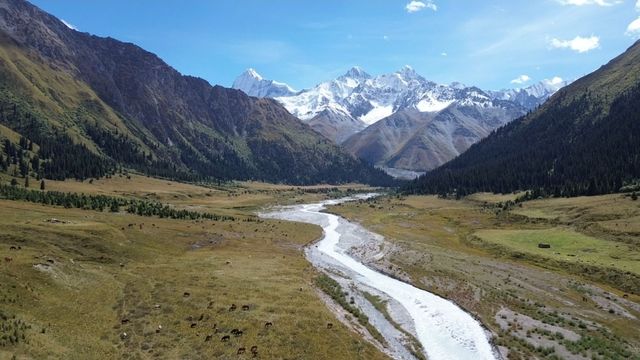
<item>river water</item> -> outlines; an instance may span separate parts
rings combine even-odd
[[[355,286],[362,289],[374,289],[392,299],[394,304],[402,307],[401,311],[405,316],[397,321],[420,341],[429,360],[471,360],[499,359],[489,341],[489,335],[479,322],[455,304],[445,299],[379,272],[367,266],[353,255],[357,248],[377,248],[384,240],[380,235],[370,232],[359,225],[335,215],[322,212],[326,206],[367,198],[375,195],[369,194],[337,200],[330,200],[318,203],[291,206],[274,209],[260,215],[264,217],[302,222],[320,225],[324,231],[322,239],[307,248],[306,256],[313,265],[328,272],[332,277],[346,278]],[[397,348],[401,342],[389,338],[397,335],[380,325],[379,330],[387,340],[391,340],[389,353],[396,358],[412,357],[406,350]],[[384,255],[380,253],[373,258]]]

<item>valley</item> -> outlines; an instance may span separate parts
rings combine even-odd
[[[638,232],[633,230],[640,208],[640,203],[622,195],[531,201],[512,207],[504,205],[517,197],[476,194],[462,200],[449,200],[423,196],[398,197],[390,196],[364,201],[333,206],[329,210],[384,236],[391,250],[383,259],[372,260],[369,265],[453,301],[479,318],[491,330],[504,357],[511,359],[549,358],[576,359],[638,358],[640,342],[637,331],[640,313],[638,287],[640,272],[638,268]],[[551,249],[538,249],[538,243],[548,243]]]
[[[640,0],[448,2],[440,0],[295,2],[194,2],[178,7],[173,2],[0,0],[0,360],[63,359],[165,359],[640,360],[640,17]]]

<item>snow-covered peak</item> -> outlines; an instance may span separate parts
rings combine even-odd
[[[263,80],[262,76],[256,72],[256,70],[252,68],[248,68],[247,70],[240,75],[243,76],[253,78],[259,81],[259,80]]]
[[[464,84],[459,82],[455,82],[455,81],[448,86],[454,89],[462,90],[463,89],[468,87]]]
[[[362,80],[371,78],[371,76],[365,71],[361,68],[357,66],[354,66],[341,77],[345,78],[362,79]]]
[[[526,108],[531,109],[541,104],[558,91],[570,83],[570,81],[566,81],[559,77],[555,77],[551,79],[545,79],[537,83],[524,88],[508,89],[490,92],[493,98],[501,100],[513,101]]]
[[[249,68],[236,78],[232,86],[232,88],[240,90],[250,96],[261,97],[268,97],[289,96],[293,95],[297,92],[286,84],[270,80],[266,80],[258,73],[254,69]]]

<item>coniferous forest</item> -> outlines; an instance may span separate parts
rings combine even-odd
[[[604,106],[601,98],[588,92],[564,105],[566,92],[562,90],[551,107],[538,112],[537,116],[531,121],[531,115],[522,118],[495,131],[492,135],[473,146],[461,156],[407,185],[404,190],[409,193],[424,193],[462,196],[476,192],[489,192],[506,193],[522,190],[534,190],[542,196],[565,197],[602,194],[617,192],[624,186],[635,182],[640,176],[640,86],[636,85],[613,100],[610,106]]]

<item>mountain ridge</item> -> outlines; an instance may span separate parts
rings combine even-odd
[[[59,20],[23,0],[4,0],[0,5],[0,28],[3,60],[0,69],[3,82],[1,104],[19,110],[2,117],[2,123],[27,137],[47,141],[54,134],[86,148],[87,157],[103,158],[105,162],[92,175],[106,175],[119,163],[136,168],[146,173],[185,179],[250,179],[297,184],[387,181],[385,176],[346,153],[291,115],[275,100],[252,98],[240,91],[211,85],[203,79],[182,75],[155,55],[133,44],[83,33],[70,29]],[[43,164],[57,163],[56,168],[68,166],[68,161],[56,161],[63,151],[59,141]],[[125,144],[133,155],[122,155],[116,144]],[[50,176],[65,177],[70,173],[61,170]],[[86,177],[81,171],[77,176]]]
[[[537,107],[566,83],[560,79],[546,80],[524,88],[496,91],[485,91],[477,87],[456,83],[442,85],[426,79],[408,65],[395,72],[374,77],[359,67],[354,67],[335,79],[289,96],[274,97],[294,115],[309,123],[312,128],[343,147],[353,154],[376,166],[420,172],[433,169],[463,152],[472,144],[481,139],[497,127],[503,125]],[[402,123],[410,128],[400,132],[393,126],[387,129],[383,128],[392,122],[383,121],[396,116],[410,116],[414,121]],[[261,95],[253,90],[254,85],[246,84],[236,87],[252,95]],[[435,114],[444,112],[439,121],[427,126],[432,116],[419,114]]]

